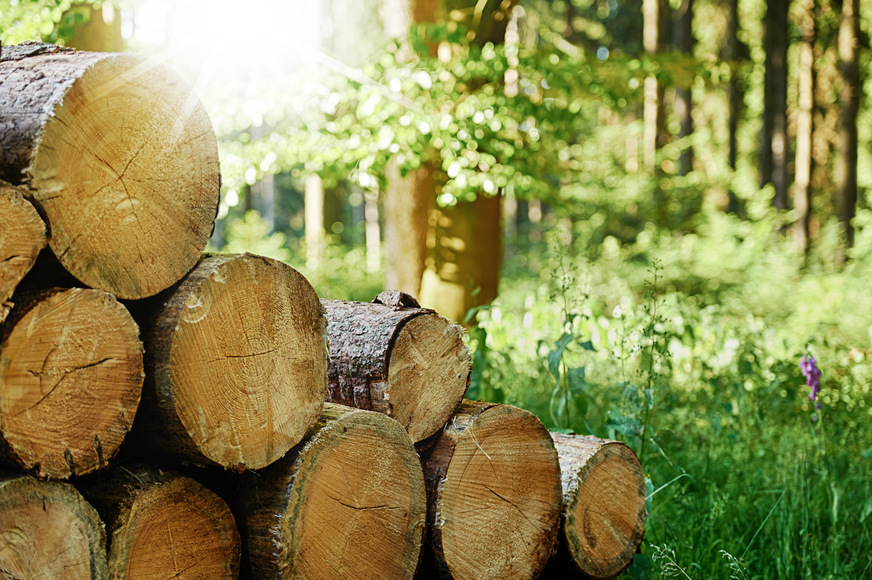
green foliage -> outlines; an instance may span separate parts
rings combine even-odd
[[[42,40],[54,42],[69,35],[74,27],[85,23],[84,13],[74,11],[65,17],[71,7],[78,4],[102,3],[97,0],[0,0],[0,38],[6,46],[32,40]]]

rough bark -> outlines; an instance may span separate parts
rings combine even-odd
[[[17,286],[34,265],[40,252],[47,245],[45,225],[35,209],[22,195],[23,188],[0,182],[0,325],[4,321],[13,305],[10,299]]]
[[[97,513],[70,484],[55,482],[42,482],[28,476],[0,476],[0,576],[10,579],[47,580],[108,580],[105,533]]]
[[[471,202],[459,202],[456,206],[436,209],[432,215],[431,234],[428,242],[430,251],[422,281],[420,303],[426,307],[431,308],[452,321],[463,321],[468,311],[475,306],[489,303],[497,296],[502,257],[501,202],[502,196],[488,197],[482,194]]]
[[[274,462],[300,441],[316,420],[325,397],[327,352],[323,313],[315,291],[303,276],[282,262],[249,254],[205,257],[183,281],[152,301],[151,308],[139,313],[146,344],[146,376],[142,409],[134,431],[138,442],[187,463],[236,469],[258,469]]]
[[[471,369],[471,356],[463,341],[463,329],[429,310],[420,308],[411,296],[395,292],[386,292],[379,295],[373,303],[363,303],[322,300],[328,322],[327,328],[330,339],[330,364],[328,374],[328,398],[333,402],[384,413],[398,421],[416,443],[434,434],[447,421],[462,398],[469,384]]]
[[[420,463],[408,435],[397,422],[383,415],[327,403],[319,421],[300,445],[273,465],[255,474],[247,474],[239,485],[244,515],[238,520],[245,523],[243,534],[247,545],[252,577],[261,580],[308,578],[400,579],[413,577],[418,565],[426,512],[426,495]]]
[[[841,75],[840,104],[839,142],[836,166],[837,196],[837,215],[843,229],[845,246],[849,248],[854,245],[854,229],[852,221],[855,216],[858,197],[858,177],[857,172],[858,150],[858,128],[857,123],[862,89],[858,53],[860,8],[859,0],[845,0],[842,6],[842,12],[838,38]]]
[[[22,299],[12,311],[0,339],[0,454],[7,462],[41,477],[60,479],[85,474],[105,466],[118,449],[130,429],[139,405],[143,382],[143,350],[137,325],[126,309],[111,294],[97,290],[74,288],[49,290]]]
[[[636,455],[623,443],[590,437],[572,436],[552,433],[560,462],[564,502],[561,523],[561,556],[555,562],[571,561],[578,570],[590,578],[603,579],[615,577],[631,564],[644,532],[646,496],[646,487],[642,468]]]
[[[769,183],[773,184],[775,191],[773,203],[776,208],[782,210],[788,208],[788,190],[789,186],[787,126],[787,104],[788,0],[767,0],[767,8],[764,23],[765,77],[764,82],[765,89],[764,100],[763,127],[761,135],[760,166],[760,181],[761,187]]]
[[[548,432],[534,415],[510,406],[464,401],[432,446],[422,457],[428,496],[428,533],[425,565],[421,569],[436,577],[490,579],[537,578],[555,549],[561,504],[560,470],[556,451]]]
[[[76,52],[49,45],[31,43],[3,48],[0,63],[0,179],[29,186],[28,195],[50,228],[49,246],[64,267],[85,284],[130,299],[152,296],[176,282],[195,264],[210,235],[217,211],[220,180],[216,139],[204,109],[185,83],[167,68],[131,55]]]
[[[173,578],[183,579],[237,580],[240,571],[241,543],[235,520],[227,504],[218,496],[193,479],[175,473],[137,466],[132,468],[117,467],[105,476],[78,482],[77,486],[102,517],[108,532],[108,561],[111,578],[121,580],[160,579]]]

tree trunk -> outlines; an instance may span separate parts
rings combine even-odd
[[[812,150],[812,143],[814,128],[814,95],[815,89],[814,48],[816,40],[816,26],[815,22],[816,0],[804,0],[799,25],[802,32],[802,37],[799,48],[798,105],[796,127],[795,180],[793,186],[793,198],[794,208],[797,214],[797,220],[792,226],[793,237],[797,247],[806,256],[810,248],[810,226],[812,194],[811,181],[814,165]]]
[[[396,157],[388,164],[386,176],[387,184],[383,201],[385,216],[384,240],[386,249],[385,280],[386,289],[404,292],[416,297],[420,296],[422,275],[428,251],[427,241],[430,212],[435,203],[435,187],[433,179],[433,167],[426,163],[403,177],[400,172],[400,159]],[[432,23],[437,21],[440,9],[438,0],[382,0],[386,34],[404,44],[412,24]],[[411,49],[406,46],[399,57],[407,60],[412,58]]]
[[[106,525],[109,534],[108,557],[111,578],[119,580],[182,578],[194,579],[237,580],[240,570],[241,542],[234,518],[227,504],[215,494],[191,478],[150,468],[115,468],[111,474],[76,483],[84,496],[95,506]]]
[[[781,210],[787,209],[789,181],[787,160],[788,156],[787,125],[787,94],[788,8],[789,0],[767,0],[767,9],[764,23],[765,79],[763,126],[761,137],[760,164],[760,185],[773,184],[775,191],[773,202],[775,208]]]
[[[140,313],[146,344],[146,377],[142,410],[133,434],[143,443],[189,463],[237,469],[256,469],[271,464],[299,442],[318,417],[326,392],[326,351],[324,319],[318,298],[310,284],[298,272],[278,261],[249,254],[205,257],[181,283],[153,300],[150,309]]]
[[[422,276],[427,255],[427,242],[430,210],[435,203],[435,193],[432,168],[427,164],[401,177],[397,161],[393,160],[388,167],[387,184],[384,200],[385,222],[386,272],[386,288],[406,293],[416,297],[420,296]]]
[[[743,107],[743,92],[739,74],[739,61],[747,50],[738,38],[739,29],[738,0],[730,0],[729,7],[727,42],[725,58],[730,62],[730,77],[727,89],[727,95],[729,112],[728,125],[728,164],[731,171],[734,175],[737,169],[738,149],[738,142],[737,135]],[[731,184],[728,193],[728,200],[727,213],[738,213],[740,209],[739,200]]]
[[[693,0],[683,0],[680,13],[675,21],[674,44],[677,50],[687,55],[693,55],[694,43],[692,23],[693,19]],[[694,128],[692,114],[693,108],[691,87],[676,87],[675,92],[675,103],[674,108],[680,124],[679,137],[686,138],[691,136]],[[682,147],[679,165],[679,174],[688,175],[693,169],[693,148],[690,144]]]
[[[599,579],[613,578],[630,565],[643,536],[646,513],[646,485],[641,465],[634,452],[621,442],[552,433],[560,462],[564,502],[561,523],[561,557],[555,558],[555,564],[568,561],[564,556],[569,556],[575,567],[588,578]]]
[[[28,196],[50,227],[49,246],[66,269],[88,286],[108,291],[122,298],[136,299],[154,295],[179,280],[196,262],[211,233],[217,210],[220,180],[216,137],[203,107],[182,80],[162,65],[145,66],[143,59],[131,55],[76,52],[53,46],[32,43],[3,48],[0,64],[0,102],[6,103],[0,117],[0,180],[29,185]]]
[[[306,261],[306,268],[311,272],[320,269],[322,262],[322,257],[325,239],[324,222],[324,192],[322,180],[319,175],[313,174],[306,177],[304,186]]]
[[[560,471],[557,455],[548,432],[535,416],[516,407],[464,401],[434,444],[422,457],[428,494],[428,520],[427,570],[437,577],[490,579],[537,578],[555,549],[561,502]]]
[[[858,180],[857,171],[858,149],[858,131],[857,120],[862,89],[858,56],[859,20],[859,0],[845,0],[842,6],[842,14],[839,31],[839,52],[842,81],[840,93],[840,123],[836,178],[837,182],[837,215],[843,229],[845,246],[849,248],[854,245],[854,230],[852,221],[855,216],[858,197]],[[842,256],[839,261],[845,261]]]
[[[497,296],[502,257],[501,228],[501,196],[488,197],[481,194],[472,202],[458,202],[456,206],[436,209],[431,220],[430,251],[422,282],[420,304],[436,311],[450,320],[462,322],[470,308],[491,302]]]
[[[97,513],[71,485],[57,482],[43,482],[27,476],[16,477],[4,476],[0,478],[0,574],[3,578],[37,580],[108,580],[105,533]]]
[[[643,160],[645,165],[652,173],[654,180],[653,193],[654,215],[656,223],[665,224],[668,220],[667,200],[656,178],[662,171],[657,161],[657,153],[666,143],[666,129],[664,105],[664,85],[651,75],[644,80],[643,130]],[[660,53],[665,43],[664,26],[668,4],[665,0],[642,0],[643,22],[643,46],[647,54],[653,56]]]
[[[17,286],[34,265],[41,250],[47,246],[45,225],[35,209],[22,195],[23,188],[13,186],[0,182],[0,325],[4,321],[13,305],[10,299]]]
[[[106,465],[127,435],[139,405],[143,382],[143,351],[138,328],[128,311],[110,294],[97,290],[74,288],[69,290],[55,289],[22,299],[12,311],[0,339],[0,453],[9,462],[40,477],[63,479],[88,473]]]
[[[122,32],[122,20],[120,12],[113,4],[108,2],[101,5],[89,4],[76,4],[70,7],[63,15],[61,21],[79,17],[84,19],[83,24],[77,26],[71,35],[65,39],[65,46],[83,51],[116,52],[121,52],[125,50],[125,44]]]
[[[302,444],[272,466],[243,478],[238,486],[242,497],[244,530],[253,579],[274,580],[290,578],[318,578],[393,579],[412,578],[417,570],[426,515],[426,495],[420,463],[408,435],[397,422],[381,414],[327,403],[321,416]]]
[[[469,384],[471,369],[471,356],[463,341],[463,329],[429,310],[421,309],[411,296],[393,292],[379,294],[373,303],[363,303],[322,300],[327,317],[330,348],[330,365],[328,373],[328,399],[333,402],[384,413],[398,421],[408,432],[415,443],[431,436],[445,424],[462,398]]]

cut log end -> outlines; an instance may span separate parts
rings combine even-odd
[[[389,400],[403,403],[392,405],[392,417],[405,427],[415,443],[433,435],[446,421],[467,389],[471,370],[471,357],[468,349],[463,342],[463,329],[434,314],[424,314],[415,317],[405,323],[397,334],[389,362],[387,387]]]
[[[317,427],[294,460],[293,478],[283,464],[269,470],[285,474],[272,483],[284,501],[279,537],[270,537],[268,529],[257,530],[249,526],[249,536],[262,547],[252,550],[253,570],[257,578],[412,578],[417,568],[426,516],[426,495],[420,463],[408,435],[398,423],[381,414],[328,404],[322,416],[322,426]],[[275,553],[274,546],[281,546],[281,553]]]
[[[502,405],[492,406],[468,403],[463,403],[424,462],[430,488],[432,542],[436,563],[443,575],[456,578],[500,579],[511,578],[534,578],[542,571],[556,547],[561,500],[560,473],[556,452],[547,431],[536,417],[524,410]],[[444,454],[454,447],[446,470]]]
[[[88,473],[106,465],[119,448],[130,428],[139,403],[143,381],[143,352],[137,325],[124,307],[110,294],[96,290],[76,288],[52,291],[29,306],[20,318],[13,312],[16,322],[0,347],[0,433],[11,459],[22,468],[39,476],[61,479]]]
[[[175,292],[161,316],[171,324],[157,323],[157,328],[172,327],[171,333],[152,337],[156,352],[168,352],[168,357],[158,354],[156,378],[158,395],[175,413],[194,447],[210,461],[230,469],[258,469],[273,463],[301,440],[318,417],[326,395],[326,351],[324,321],[317,294],[301,274],[281,262],[248,254],[206,258]]]
[[[84,284],[111,292],[124,299],[138,299],[156,294],[176,282],[193,267],[210,237],[217,209],[220,180],[216,139],[205,110],[182,79],[166,67],[129,55],[91,56],[89,52],[60,56],[40,56],[28,60],[50,60],[53,65],[42,68],[45,75],[80,75],[47,119],[28,171],[33,200],[51,226],[50,247],[63,266]],[[72,65],[81,54],[88,64]]]
[[[0,575],[4,578],[25,578],[39,580],[62,578],[72,580],[102,580],[108,578],[104,530],[97,513],[71,485],[54,482],[41,482],[29,477],[20,477],[0,482]]]
[[[644,476],[638,458],[627,446],[619,442],[603,440],[592,437],[577,437],[552,434],[556,444],[564,476],[564,510],[563,539],[570,555],[579,569],[590,577],[600,579],[614,577],[630,564],[644,532],[646,494]]]
[[[142,578],[207,578],[217,580],[238,579],[241,553],[241,543],[234,519],[226,503],[213,493],[192,479],[176,475],[167,475],[159,481],[145,485],[133,492],[118,516],[117,521],[108,523],[114,530],[110,541],[109,568],[113,578],[134,580]]]
[[[47,245],[45,225],[34,207],[22,196],[25,189],[0,182],[0,325],[4,321],[12,305],[9,300],[18,284],[33,266],[39,253]]]

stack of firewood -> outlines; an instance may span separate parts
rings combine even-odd
[[[45,44],[2,47],[0,74],[0,465],[0,575],[14,578],[415,578],[536,578],[546,568],[607,579],[628,566],[640,541],[645,517],[645,487],[638,459],[623,443],[550,434],[531,413],[509,406],[463,400],[472,366],[461,328],[398,292],[382,292],[371,304],[321,300],[306,279],[288,265],[256,255],[202,255],[216,218],[220,180],[216,139],[202,106],[182,80],[161,65],[129,55],[81,53]]]

